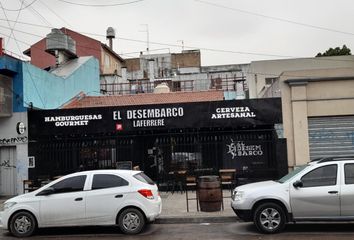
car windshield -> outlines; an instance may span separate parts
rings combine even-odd
[[[284,176],[276,182],[283,183],[284,183],[290,179],[294,176],[296,175],[307,167],[309,165],[304,165],[300,166],[296,168],[291,172]]]

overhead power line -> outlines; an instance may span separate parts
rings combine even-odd
[[[184,46],[185,48],[194,49],[198,49],[207,51],[220,52],[226,53],[241,54],[247,55],[264,56],[272,57],[289,58],[294,58],[294,56],[281,55],[273,54],[261,53],[249,52],[237,51],[221,49],[207,48],[200,47],[194,46]],[[150,40],[150,44],[173,47],[180,47],[180,45],[176,44],[172,44],[157,42],[151,42]],[[116,39],[121,40],[135,42],[147,44],[145,40],[141,40],[126,38],[119,37]],[[81,34],[91,35],[95,36],[106,37],[106,36],[102,34],[88,33],[81,32]],[[38,37],[42,37],[41,36],[31,33],[23,31],[17,30],[13,30]],[[0,25],[0,27],[7,28],[5,27]]]
[[[24,6],[23,7],[21,3],[21,7],[18,9],[10,9],[2,7],[2,9],[4,9],[6,11],[20,11],[25,9],[29,7],[35,3],[35,2],[39,0],[33,0],[30,4]]]
[[[42,4],[51,12],[58,18],[63,21],[66,25],[71,26],[71,24],[70,24],[62,17],[54,11],[46,4],[41,0],[39,2]]]
[[[36,16],[44,23],[48,26],[52,27],[52,24],[40,13],[33,7],[30,7],[29,10]]]
[[[262,56],[268,56],[286,58],[302,58],[304,57],[294,56],[275,55],[273,54],[255,53],[243,52],[228,50],[217,49],[209,48],[204,48],[193,46],[195,47],[189,46],[184,46],[187,48],[194,49],[198,49],[207,51],[220,52],[235,54],[257,55]],[[320,57],[316,57],[316,61],[323,61],[344,62],[349,62],[347,61],[353,62],[353,60],[343,59],[328,59]],[[167,46],[174,47],[180,47],[180,45],[176,44],[171,44],[154,42],[150,42],[151,44]],[[126,41],[130,41],[137,42],[145,44],[146,43],[144,40],[140,40],[125,38],[118,38],[118,39]],[[43,38],[43,36],[34,34],[32,33],[19,30],[15,30],[13,31],[22,33],[41,38]],[[79,32],[81,34],[91,35],[94,36],[105,37],[105,35],[95,33],[91,33]],[[84,49],[88,49],[96,51],[98,51],[97,49],[92,47],[78,44],[76,45],[79,46]],[[20,40],[17,40],[17,41],[29,46],[33,46],[34,45]],[[129,53],[122,53],[118,55],[127,55],[133,53],[141,53],[139,52],[133,52]],[[1,28],[10,29],[10,28],[0,25]],[[8,35],[4,34],[3,33],[4,36],[9,37]]]
[[[50,29],[53,27],[37,24],[31,23],[19,21],[16,22],[19,24],[21,24],[31,26],[39,27],[44,28]],[[8,19],[9,20],[2,18],[0,18],[0,21],[14,22],[16,21],[12,20]]]
[[[32,83],[39,98],[42,103],[43,106],[45,106],[45,104],[43,100],[41,95],[40,94],[35,82],[33,79],[32,75],[28,68],[27,64],[25,64],[26,68],[27,71],[30,77]],[[8,26],[9,24],[10,29],[15,30],[11,28],[11,25],[9,20],[8,19],[5,9],[4,9],[2,4],[0,0],[0,6],[4,13],[5,17],[7,20]],[[14,34],[13,33],[13,38],[15,41],[17,47],[20,52],[21,52],[21,50],[18,42]],[[11,39],[11,34],[10,37]]]
[[[265,18],[283,22],[285,22],[293,24],[307,27],[322,30],[338,33],[354,36],[354,33],[345,31],[338,30],[330,28],[304,23],[282,18],[276,17],[271,16],[248,11],[242,9],[234,8],[223,5],[218,4],[202,0],[194,0],[197,2],[220,8],[225,9],[232,11],[240,12],[246,14]]]
[[[109,7],[116,6],[127,5],[135,3],[145,1],[143,0],[137,0],[123,3],[107,4],[88,4],[73,2],[65,0],[56,0],[58,1],[73,5],[89,7]]]
[[[11,29],[10,35],[11,37],[14,33],[13,32],[19,18],[21,11],[18,11],[16,19]],[[5,46],[7,47],[10,40],[10,38],[9,38]],[[21,7],[20,7],[21,9],[24,3],[24,0],[22,1],[21,2]],[[4,10],[4,14],[7,18],[5,11]],[[1,7],[3,7],[2,5],[1,3]],[[10,27],[10,24],[9,25]]]
[[[193,49],[197,49],[214,52],[219,52],[235,54],[253,55],[258,56],[276,57],[283,58],[302,58],[304,57],[294,56],[282,55],[262,53],[250,52],[239,51],[220,49],[209,48],[205,48],[197,46],[185,46],[185,48]],[[179,49],[180,45],[178,44],[172,44],[157,42],[150,42],[151,44],[156,45],[172,47],[178,47]],[[124,41],[128,41],[141,43],[146,44],[146,40],[141,40],[126,38],[119,37],[116,39],[119,39]],[[22,24],[27,25],[51,29],[51,27],[36,24],[28,23],[17,21],[18,24]],[[82,32],[77,32],[84,35],[96,36],[105,38],[106,36],[102,34]],[[43,38],[43,36],[37,35],[32,33],[14,29],[13,31],[22,33],[34,36],[41,38]],[[330,59],[316,58],[316,60],[327,61],[334,61],[338,62],[343,61],[351,61],[353,60],[349,60],[339,59],[338,60]],[[76,46],[80,46],[84,49],[91,49],[95,50],[97,49],[87,46],[82,46],[79,44]],[[33,44],[28,43],[18,40],[16,41],[21,42],[29,46],[32,46]],[[14,21],[2,19],[0,17],[0,21],[14,22]],[[12,29],[11,28],[3,26],[0,25],[0,27],[8,29]],[[4,34],[4,36],[10,37],[9,36]],[[123,53],[119,54],[122,55],[126,55]]]

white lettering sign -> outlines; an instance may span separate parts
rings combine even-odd
[[[180,117],[184,115],[184,111],[182,107],[178,107],[180,108],[166,108],[146,109],[127,110],[127,119],[133,119],[131,120],[140,119],[146,119],[161,118],[165,118]]]
[[[256,114],[252,111],[251,111],[249,107],[225,107],[221,108],[217,108],[215,112],[217,112],[212,114],[211,119],[220,119],[241,118],[252,118],[256,117]]]
[[[228,147],[228,151],[227,153],[232,155],[232,159],[236,158],[235,157],[254,156],[262,156],[263,154],[262,146],[260,145],[246,145],[244,142],[240,141],[234,142],[232,138],[231,140],[231,143],[226,145]]]
[[[128,120],[132,120],[132,125],[134,128],[147,127],[156,127],[165,126],[165,119],[168,118],[174,118],[181,117],[184,115],[184,111],[183,107],[173,107],[171,108],[163,108],[145,109],[141,109],[127,110],[126,113],[126,117]],[[122,116],[120,111],[113,111],[113,120],[122,120]]]
[[[88,125],[89,121],[94,120],[100,120],[102,119],[102,115],[100,114],[92,114],[88,115],[82,115],[62,116],[56,116],[46,117],[44,118],[45,122],[54,122],[56,127],[78,126],[84,126]]]

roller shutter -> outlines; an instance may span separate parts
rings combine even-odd
[[[354,116],[338,116],[334,117],[314,117],[308,118],[309,137],[310,159],[327,156],[346,156],[350,155],[354,156]]]

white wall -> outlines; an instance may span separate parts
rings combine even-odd
[[[23,180],[28,179],[28,129],[27,112],[22,112],[18,113],[14,112],[12,117],[0,118],[0,148],[3,147],[16,146],[16,164],[17,182],[15,187],[17,194],[21,194],[23,190]],[[25,133],[21,135],[16,132],[16,126],[18,122],[23,122],[26,127]]]

